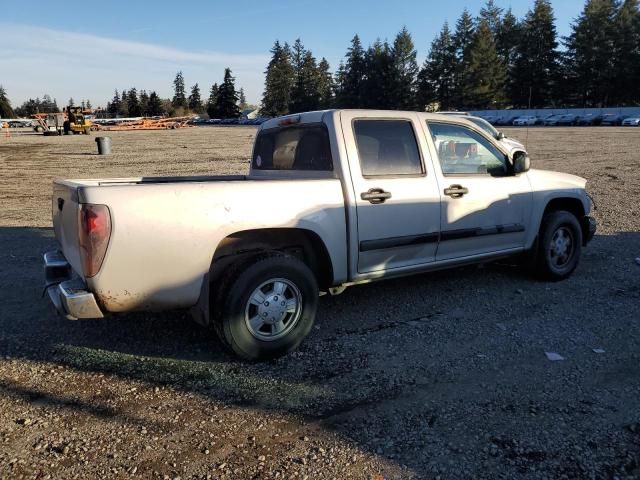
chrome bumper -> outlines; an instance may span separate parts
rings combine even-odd
[[[63,254],[57,251],[51,251],[44,254],[45,289],[51,301],[59,313],[71,320],[95,318],[103,318],[104,316],[97,303],[93,293],[87,291],[85,283],[79,278],[73,278],[73,271]]]

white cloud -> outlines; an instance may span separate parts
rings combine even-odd
[[[26,98],[49,94],[63,104],[72,96],[78,102],[89,97],[94,105],[105,104],[113,95],[113,90],[134,87],[139,89],[156,90],[161,96],[168,97],[172,96],[172,82],[176,72],[182,69],[188,89],[194,83],[198,82],[204,99],[212,82],[221,82],[225,66],[231,68],[238,88],[243,87],[250,102],[258,102],[263,88],[263,72],[268,61],[268,54],[233,54],[221,52],[186,50],[168,46],[30,26],[0,23],[2,48],[0,48],[0,82],[5,88],[14,106],[21,104]]]

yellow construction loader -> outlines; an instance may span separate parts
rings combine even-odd
[[[64,122],[63,129],[65,134],[89,134],[91,130],[92,124],[91,120],[85,115],[85,113],[81,107],[73,107],[69,106],[64,109],[68,119]]]

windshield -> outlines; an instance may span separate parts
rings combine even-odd
[[[466,119],[472,122],[485,131],[492,137],[497,138],[499,132],[488,122],[483,119],[475,117],[469,117]]]

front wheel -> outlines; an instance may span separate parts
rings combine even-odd
[[[558,210],[549,213],[544,216],[540,230],[538,249],[535,262],[535,273],[543,279],[554,281],[565,279],[571,275],[578,265],[581,253],[582,241],[582,231],[576,216],[567,211]]]
[[[313,272],[301,261],[294,257],[275,253],[270,253],[251,258],[231,267],[226,275],[227,279],[213,297],[215,304],[211,306],[211,311],[215,312],[214,324],[219,337],[228,349],[244,359],[254,361],[263,361],[284,355],[296,349],[311,330],[315,319],[318,300],[318,286]]]

